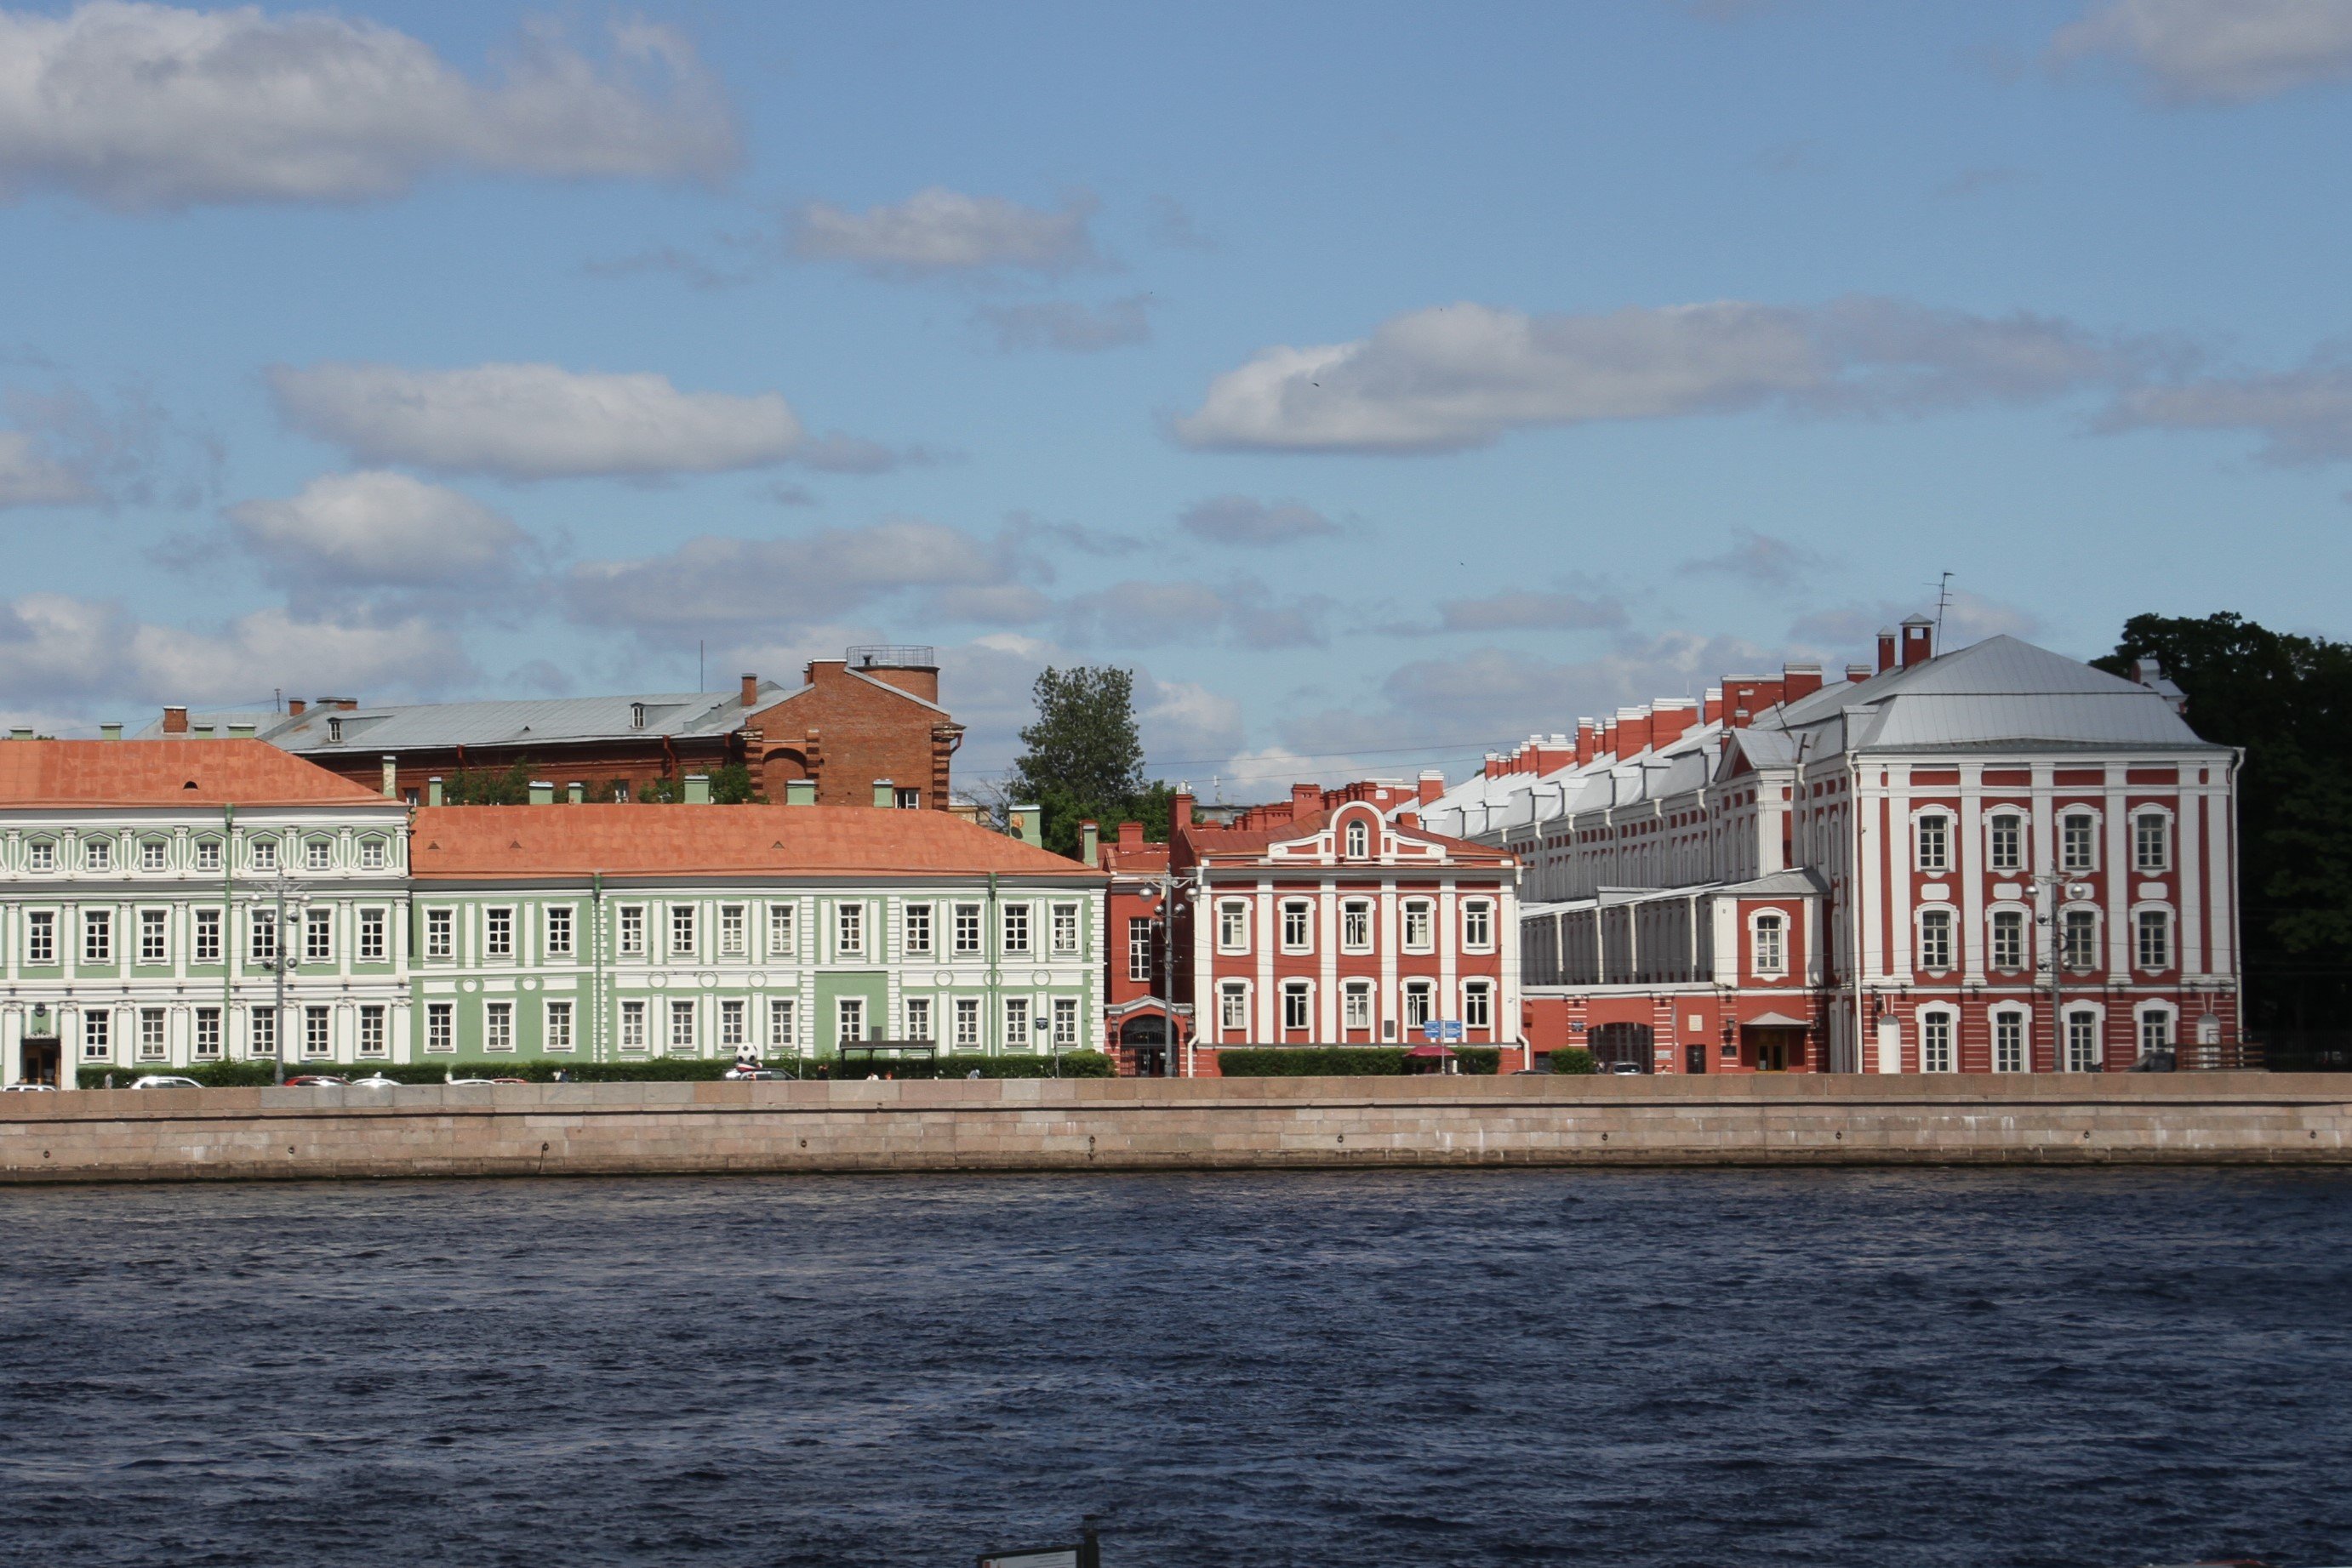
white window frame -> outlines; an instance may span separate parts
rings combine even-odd
[[[302,962],[315,964],[331,963],[333,959],[333,907],[327,905],[316,905],[306,911],[301,920],[304,946]]]
[[[2173,867],[2174,819],[2170,811],[2154,805],[2139,805],[2129,811],[2133,869],[2136,873],[2153,875],[2168,873]],[[2152,859],[2144,852],[2148,846],[2143,837],[2143,827],[2152,822],[2158,825]]]
[[[1036,1042],[1032,1037],[1030,999],[1025,997],[1011,997],[1003,998],[1002,1015],[1004,1036],[1003,1047],[1007,1050],[1034,1051]]]
[[[2083,805],[2068,805],[2055,810],[2055,830],[2057,836],[2058,868],[2062,875],[2095,875],[2099,872],[2101,860],[2102,814],[2098,809]],[[2089,822],[2086,856],[2079,862],[2071,858],[2074,841],[2071,835],[2069,824],[2078,817]]]
[[[835,906],[836,955],[847,956],[864,956],[866,950],[866,907],[861,900],[839,900]]]
[[[647,1005],[643,999],[623,999],[619,1005],[617,1048],[621,1052],[636,1053],[649,1053],[649,1044],[647,1030]]]
[[[2178,956],[2177,920],[2170,906],[2162,904],[2139,904],[2133,907],[2131,922],[2131,966],[2136,971],[2153,974],[2169,972],[2177,966]],[[2148,935],[2152,922],[2158,934],[2162,951],[2156,956],[2158,961],[2150,963]]]
[[[383,963],[389,961],[390,911],[383,906],[363,906],[357,911],[358,936],[356,963]]]
[[[282,950],[282,934],[278,928],[276,910],[273,906],[256,904],[248,909],[248,961],[257,964],[266,964],[277,961]]]
[[[275,1060],[278,1057],[280,1018],[274,1005],[253,1008],[248,1016],[248,1058],[258,1060]]]
[[[957,956],[981,955],[984,952],[985,941],[983,907],[980,904],[960,903],[951,907],[951,952]]]
[[[1307,955],[1314,952],[1315,902],[1308,899],[1287,898],[1281,901],[1278,909],[1281,952],[1286,955]]]
[[[1281,981],[1279,988],[1279,1028],[1286,1034],[1294,1031],[1312,1033],[1314,1030],[1314,982],[1301,978],[1290,978]]]
[[[427,907],[425,917],[425,937],[424,957],[429,960],[451,960],[455,954],[456,910],[452,907]]]
[[[748,914],[746,905],[739,903],[723,903],[719,907],[719,955],[722,957],[745,957],[748,954]]]
[[[934,906],[927,902],[904,904],[901,914],[902,946],[906,954],[911,956],[927,956],[932,954],[935,940]]]
[[[332,841],[323,837],[311,837],[303,841],[304,869],[312,872],[323,872],[331,869],[333,858]]]
[[[1350,980],[1344,983],[1342,990],[1342,1030],[1361,1030],[1369,1033],[1373,1027],[1372,1018],[1374,991],[1371,982],[1365,980]]]
[[[740,998],[720,998],[719,1006],[719,1049],[722,1054],[733,1056],[750,1044],[747,1002]]]
[[[1475,978],[1464,982],[1462,995],[1462,1020],[1465,1030],[1482,1030],[1491,1032],[1494,1028],[1493,1000],[1494,983],[1485,978]]]
[[[668,904],[667,928],[668,943],[667,954],[669,958],[693,960],[698,955],[698,906],[689,901]]]
[[[56,841],[45,838],[31,840],[27,845],[27,871],[36,873],[47,873],[55,871],[58,860]]]
[[[1249,983],[1242,980],[1220,981],[1218,995],[1220,1033],[1238,1032],[1245,1038],[1250,1028],[1249,1012]]]
[[[904,998],[902,1005],[905,1015],[905,1038],[910,1040],[935,1041],[933,999],[929,997],[909,997]]]
[[[1001,951],[1007,955],[1027,955],[1032,951],[1033,933],[1032,908],[1026,901],[1004,902],[1000,907]]]
[[[110,1009],[101,1008],[84,1010],[80,1016],[81,1061],[107,1062],[112,1060],[112,1038]]]
[[[1986,932],[1986,967],[1992,971],[2004,974],[2025,973],[2033,967],[2034,954],[2032,938],[2032,922],[2031,911],[2021,904],[1998,904],[1988,911]],[[2013,961],[2004,962],[2001,951],[2004,928],[2014,931],[2016,950]]]
[[[2081,974],[2095,972],[2103,967],[2104,914],[2095,904],[2075,904],[2061,907],[2059,915],[2059,938],[2058,961],[2067,972]],[[2086,917],[2079,923],[2087,925],[2089,934],[2086,946],[2089,962],[2074,963],[2071,936],[2078,916]]]
[[[1408,1030],[1418,1030],[1436,1019],[1434,983],[1425,978],[1417,977],[1404,982],[1402,988],[1402,1026]]]
[[[2024,1072],[2031,1071],[2032,1036],[2031,1015],[2021,1009],[2004,1008],[1992,1010],[1990,1020],[1992,1071],[1996,1072]],[[2013,1032],[2013,1039],[2004,1039],[2004,1030]]]
[[[192,1045],[192,1058],[198,1061],[215,1061],[222,1058],[224,1047],[225,1032],[221,1008],[216,1007],[200,1007],[194,1009]]]
[[[140,870],[149,873],[160,873],[168,869],[169,846],[166,841],[155,838],[149,838],[140,841]]]
[[[1785,977],[1788,972],[1788,914],[1782,909],[1766,908],[1753,911],[1749,916],[1750,969],[1760,977]]]
[[[648,906],[643,904],[625,904],[616,907],[615,950],[618,956],[627,957],[644,957],[648,956],[647,916]]]
[[[380,836],[370,835],[360,840],[360,865],[362,870],[377,871],[385,869],[387,862],[387,841]]]
[[[1370,852],[1370,824],[1358,816],[1347,823],[1344,831],[1344,855],[1350,859],[1368,859]]]
[[[2026,867],[2030,841],[2030,820],[2022,810],[2011,807],[1990,810],[1986,817],[1986,869],[1993,873],[2022,873]],[[2001,851],[2001,826],[2009,823],[2013,836],[2005,858]]]
[[[768,1044],[769,1050],[798,1055],[796,998],[770,998],[767,1010]]]
[[[168,1060],[167,1010],[159,1007],[143,1007],[137,1009],[139,1035],[136,1048],[138,1060],[142,1061],[163,1061]]]
[[[953,1026],[952,1047],[959,1051],[976,1051],[983,1049],[982,1003],[979,998],[959,997],[953,998],[952,1017]]]
[[[772,959],[797,957],[797,937],[796,904],[786,901],[772,901],[768,905],[768,956]]]
[[[515,1050],[514,1019],[514,1003],[509,1000],[490,1000],[484,1003],[483,1049],[486,1054],[511,1054]]]
[[[215,837],[207,837],[195,840],[195,869],[201,872],[219,872],[222,868],[221,855],[222,841]]]
[[[1426,897],[1411,897],[1401,901],[1402,950],[1407,954],[1424,955],[1434,951],[1435,901]]]
[[[2155,1049],[2178,1052],[2179,1045],[2177,1009],[2167,1003],[2147,1003],[2138,1008],[2135,1014],[2135,1042],[2137,1055],[2144,1060]],[[2152,1026],[2160,1027],[2160,1039],[2152,1033]]]
[[[1917,811],[1913,815],[1914,868],[1923,873],[1943,875],[1953,872],[1953,816],[1948,808],[1931,807]]]
[[[152,967],[170,963],[169,909],[149,907],[138,910],[139,927],[137,964]]]
[[[1482,897],[1465,898],[1461,903],[1463,927],[1463,950],[1471,953],[1490,953],[1495,950],[1496,927],[1494,901]]]
[[[1371,899],[1351,898],[1341,903],[1341,952],[1350,955],[1367,955],[1374,950],[1375,909]]]
[[[690,1057],[698,1054],[698,1025],[697,1003],[692,999],[671,998],[667,1008],[664,1055]]]
[[[1149,983],[1153,977],[1153,951],[1152,921],[1150,916],[1129,916],[1128,922],[1128,962],[1127,977],[1130,983]]]
[[[275,871],[278,866],[278,842],[274,838],[257,837],[249,841],[248,850],[252,868],[257,871]]]
[[[425,1009],[425,1019],[424,1051],[428,1054],[453,1054],[456,1051],[454,1019],[455,1009],[453,1002],[427,1002]]]
[[[1228,955],[1246,955],[1250,950],[1250,904],[1246,899],[1228,898],[1218,900],[1216,907],[1217,931],[1217,951]]]
[[[60,912],[53,909],[27,911],[25,941],[26,964],[29,967],[55,967],[59,963],[58,936]]]
[[[359,1008],[356,1055],[362,1058],[383,1058],[388,1054],[389,1047],[388,1007],[381,1004],[365,1004]]]
[[[1051,1036],[1055,1050],[1074,1050],[1079,1045],[1078,1002],[1076,998],[1058,997],[1052,998]]]
[[[1056,903],[1051,905],[1051,952],[1056,956],[1074,956],[1080,952],[1079,905],[1069,903]]]
[[[1917,1015],[1919,1070],[1922,1073],[1948,1074],[1958,1071],[1959,1023],[1958,1011],[1947,1007],[1927,1007],[1919,1009]]]
[[[1915,917],[1915,948],[1917,967],[1924,972],[1937,974],[1948,973],[1958,967],[1958,932],[1957,911],[1950,905],[1938,904],[1920,907]],[[1930,952],[1930,928],[1940,932],[1941,959]]]
[[[304,1060],[316,1061],[331,1059],[333,1052],[332,1012],[330,1007],[312,1004],[302,1008],[303,1035],[301,1055]]]
[[[545,956],[551,958],[570,958],[575,955],[577,925],[575,906],[568,904],[545,905],[542,912],[542,939]]]
[[[2104,1070],[2104,1009],[2095,1004],[2066,1003],[2062,1014],[2060,1070],[2073,1071],[2095,1071]],[[2087,1037],[2076,1026],[2087,1021]]]
[[[216,908],[198,908],[193,912],[192,962],[198,964],[217,964],[223,960],[223,912]]]
[[[865,1009],[866,998],[862,996],[844,995],[835,998],[835,1036],[837,1045],[861,1043],[866,1040],[865,1026]]]
[[[112,844],[110,839],[103,837],[92,837],[82,841],[84,869],[95,872],[112,870]]]
[[[81,912],[81,964],[86,965],[112,965],[114,961],[112,909],[99,907],[85,907]]]

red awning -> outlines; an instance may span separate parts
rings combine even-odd
[[[1405,1054],[1410,1058],[1419,1058],[1431,1059],[1450,1057],[1454,1054],[1446,1047],[1434,1043],[1426,1043],[1411,1049]]]

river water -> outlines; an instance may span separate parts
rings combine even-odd
[[[12,1564],[814,1564],[967,1565],[981,1549],[1052,1542],[1099,1514],[1107,1564],[2132,1564],[2241,1554],[2294,1565],[2352,1560],[2352,1175],[2235,1171],[1702,1171],[1051,1177],[755,1178],[0,1190],[0,1561]]]

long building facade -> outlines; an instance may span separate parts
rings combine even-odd
[[[1878,660],[1829,682],[1816,666],[1788,666],[1777,676],[1731,675],[1699,700],[1663,701],[1530,742],[1453,789],[1426,779],[1412,810],[1425,825],[1517,854],[1528,883],[1520,915],[1524,1028],[1541,1051],[1577,1046],[1638,1071],[2095,1071],[2149,1064],[2236,1065],[2240,1061],[2234,751],[2200,740],[2182,717],[2178,692],[2153,669],[2127,681],[2005,636],[1937,655],[1931,622],[1917,618],[1881,636]]]

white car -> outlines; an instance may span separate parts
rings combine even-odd
[[[0,1092],[56,1092],[56,1085],[26,1082],[21,1082],[0,1086]]]
[[[352,1088],[383,1089],[401,1086],[400,1082],[389,1078],[380,1072],[368,1077],[353,1080],[348,1086]]]
[[[201,1088],[203,1084],[192,1078],[179,1075],[152,1074],[137,1077],[131,1084],[131,1088],[141,1090]]]

